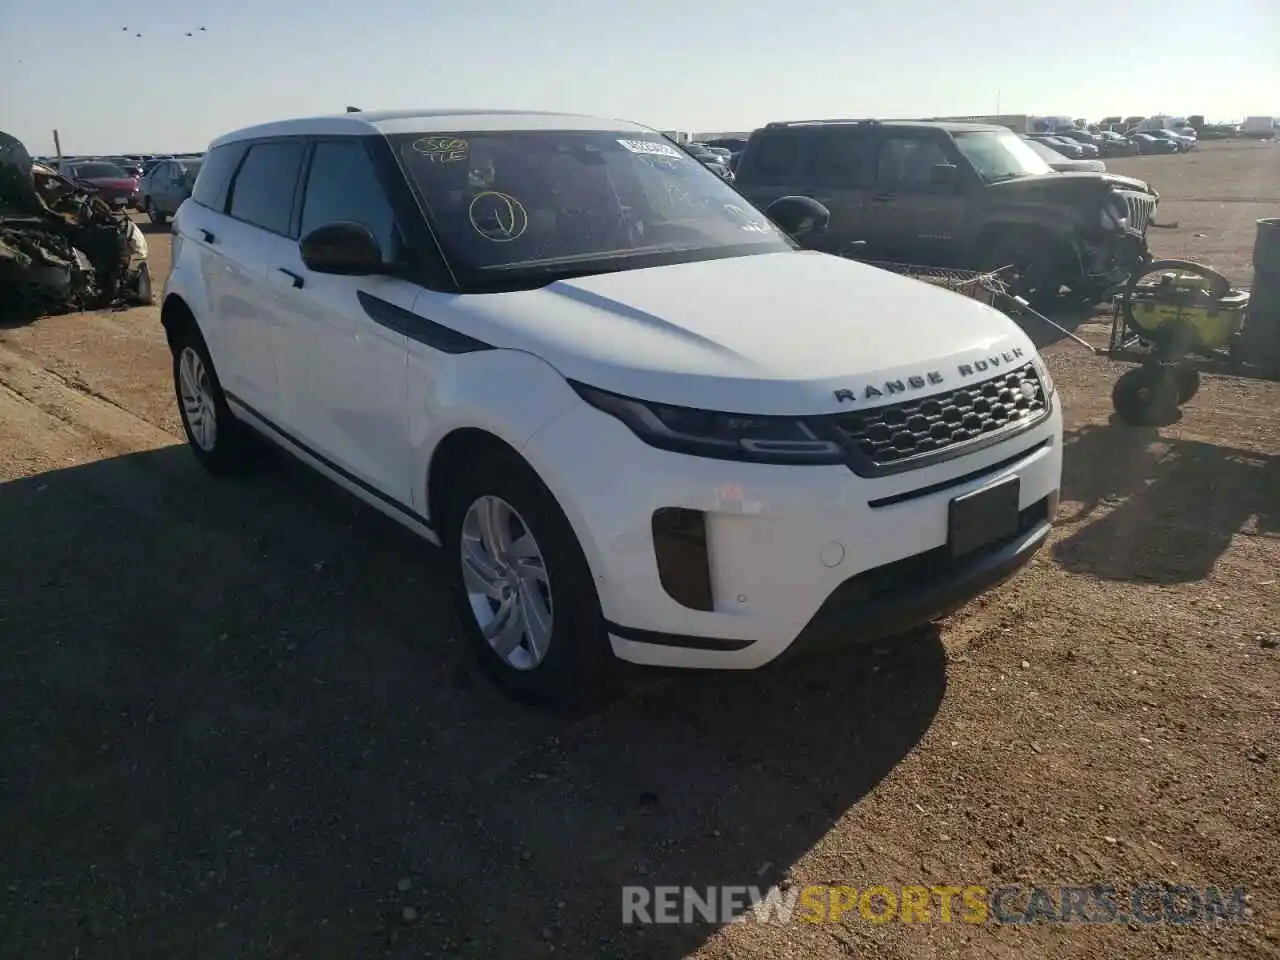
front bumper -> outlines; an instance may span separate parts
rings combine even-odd
[[[1060,486],[1062,421],[1057,401],[1048,415],[1032,428],[979,451],[927,467],[877,478],[861,478],[844,466],[782,466],[715,461],[657,450],[641,442],[622,422],[583,404],[533,437],[522,451],[556,496],[574,528],[592,570],[614,653],[623,660],[652,665],[703,668],[752,669],[771,662],[790,649],[871,640],[906,630],[947,613],[1007,577],[1027,562],[1047,537]],[[1018,476],[1021,528],[1011,539],[990,545],[961,563],[952,562],[946,552],[950,500],[1010,476]],[[675,600],[660,571],[654,533],[654,515],[671,507],[702,515],[710,609],[695,609]]]

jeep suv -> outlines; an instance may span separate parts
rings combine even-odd
[[[589,690],[611,658],[674,667],[752,669],[793,650],[892,635],[946,613],[1017,571],[1046,540],[1059,496],[1062,420],[1052,381],[1029,339],[1006,315],[970,299],[854,261],[800,249],[726,183],[656,131],[632,123],[578,116],[461,110],[349,114],[268,124],[225,135],[210,146],[191,195],[174,216],[172,264],[162,308],[180,414],[193,455],[213,473],[240,467],[255,450],[248,431],[264,436],[429,541],[442,545],[465,638],[496,679],[515,695],[541,701],[570,700]]]
[[[776,122],[754,132],[738,164],[736,188],[761,208],[784,195],[801,194],[819,199],[832,213],[827,241],[835,251],[848,241],[864,241],[869,259],[973,269],[1013,268],[1006,274],[1016,292],[1031,299],[1052,300],[1064,286],[1094,300],[1125,279],[1135,263],[1147,257],[1146,230],[1155,213],[1158,195],[1144,182],[1110,173],[1056,172],[1027,144],[1008,128],[974,123],[864,120]]]

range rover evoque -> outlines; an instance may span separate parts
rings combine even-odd
[[[1145,234],[1155,215],[1159,195],[1144,181],[1105,172],[1057,172],[1009,128],[977,123],[928,121],[821,120],[771,123],[752,133],[736,170],[735,187],[761,208],[782,196],[799,194],[817,198],[832,212],[826,241],[836,247],[851,241],[863,242],[869,259],[979,270],[1009,268],[1004,275],[1015,293],[1045,304],[1066,288],[1095,303],[1128,277],[1135,265],[1149,258]]]
[[[674,667],[754,669],[795,651],[891,635],[943,614],[1016,572],[1045,541],[1059,498],[1062,422],[1052,380],[1027,336],[1001,313],[941,289],[798,245],[717,176],[648,127],[615,120],[532,112],[364,112],[274,123],[230,133],[211,144],[191,195],[174,217],[173,266],[161,308],[184,430],[196,458],[215,474],[244,465],[259,433],[445,550],[467,639],[493,677],[516,697],[563,703],[593,689],[613,658]]]

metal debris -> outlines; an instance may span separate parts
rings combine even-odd
[[[134,304],[149,304],[153,301],[145,237],[124,211],[115,211],[89,187],[69,180],[50,167],[34,163],[21,141],[0,131],[0,320],[31,320],[43,315]]]

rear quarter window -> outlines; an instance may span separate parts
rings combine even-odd
[[[752,137],[747,146],[740,161],[738,175],[740,179],[758,183],[780,183],[794,176],[799,158],[799,138],[789,134],[770,134],[766,133]]]
[[[194,202],[219,212],[225,212],[228,191],[232,178],[242,159],[247,147],[247,143],[239,142],[216,147],[208,153],[201,167],[193,188],[191,198]],[[153,167],[152,176],[156,175],[160,167],[168,164],[161,164]]]

